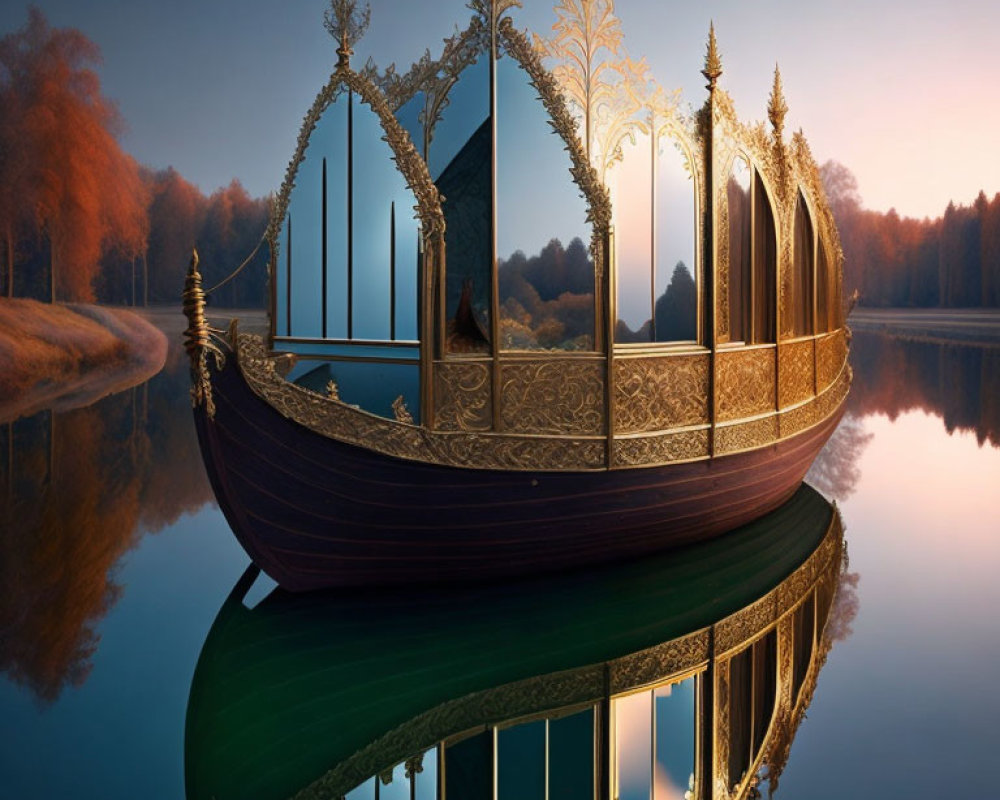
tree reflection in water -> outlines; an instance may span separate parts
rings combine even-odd
[[[88,676],[99,640],[95,627],[123,593],[115,578],[118,561],[148,532],[156,531],[212,500],[211,491],[203,470],[191,419],[187,389],[188,369],[180,346],[171,349],[165,370],[149,383],[107,398],[92,406],[60,414],[44,412],[2,427],[0,461],[2,468],[0,526],[0,667],[13,682],[28,687],[42,702],[54,702],[66,686],[80,686]]]

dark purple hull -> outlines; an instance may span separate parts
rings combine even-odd
[[[216,416],[209,421],[202,406],[195,410],[196,425],[207,469],[218,501],[240,543],[259,566],[287,590],[305,590],[333,586],[484,579],[557,569],[636,556],[717,536],[777,508],[797,490],[808,468],[840,419],[839,412],[817,427],[763,449],[696,462],[651,468],[572,473],[479,471],[400,460],[323,437],[286,418],[254,394],[231,359],[223,370],[212,374]]]

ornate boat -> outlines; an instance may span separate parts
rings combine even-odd
[[[783,137],[785,104],[777,71],[768,112],[772,129],[741,124],[719,80],[722,70],[712,30],[706,59],[707,101],[693,116],[648,79],[644,63],[618,57],[621,34],[613,15],[602,18],[604,49],[581,74],[571,48],[595,32],[561,5],[554,38],[531,40],[513,24],[517,1],[477,0],[470,25],[447,41],[439,58],[424,57],[408,74],[351,67],[352,47],[367,23],[347,0],[334,0],[326,22],[339,43],[337,66],[307,116],[269,225],[271,304],[266,336],[208,328],[196,258],[184,293],[197,429],[215,494],[238,539],[257,564],[286,588],[493,577],[639,555],[708,538],[765,514],[790,498],[839,419],[851,379],[841,286],[841,247],[814,161],[803,136]]]
[[[227,598],[206,639],[192,680],[185,728],[185,775],[187,800],[259,800],[496,798],[685,798],[728,800],[749,797],[759,777],[775,790],[833,639],[831,620],[845,555],[840,518],[833,507],[809,487],[802,487],[787,504],[764,518],[715,540],[641,561],[523,582],[514,593],[501,584],[461,588],[339,590],[302,594],[275,590],[254,605],[256,567],[251,567]]]

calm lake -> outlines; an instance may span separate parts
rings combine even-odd
[[[191,417],[187,361],[180,346],[181,314],[151,313],[174,341],[164,372],[144,385],[60,415],[47,412],[0,426],[0,732],[0,798],[181,798],[185,796],[185,727],[196,664],[218,614],[250,563],[215,505],[203,468]],[[838,636],[821,671],[811,705],[794,739],[777,796],[790,799],[996,797],[996,779],[985,770],[1000,747],[1000,690],[995,682],[1000,646],[1000,344],[908,328],[906,339],[889,333],[855,331],[851,356],[855,377],[847,415],[811,474],[810,482],[840,509],[849,556]],[[258,603],[273,587],[261,578],[250,589],[245,604]],[[377,594],[352,601],[362,617],[380,600]],[[296,627],[291,617],[268,642],[280,657],[280,631]],[[404,796],[434,798],[418,779]],[[606,635],[613,616],[590,604]],[[431,631],[406,647],[437,648]],[[399,796],[397,780],[381,789],[381,800]],[[393,645],[368,657],[392,663]],[[364,719],[344,719],[341,726],[364,728]],[[247,644],[247,663],[258,657]]]

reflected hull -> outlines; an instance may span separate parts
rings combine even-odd
[[[233,357],[212,378],[216,416],[209,420],[203,405],[196,408],[195,419],[206,465],[217,499],[239,541],[254,561],[282,586],[294,591],[340,586],[492,579],[630,558],[714,537],[774,510],[795,493],[814,458],[837,425],[843,406],[819,425],[765,448],[700,461],[648,468],[559,473],[463,469],[398,459],[322,436],[289,419],[251,391]]]

